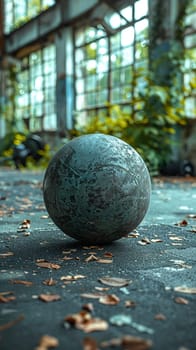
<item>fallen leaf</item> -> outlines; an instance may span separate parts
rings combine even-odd
[[[163,242],[163,240],[158,238],[156,239],[151,239],[151,242],[154,243],[158,243]]]
[[[34,350],[48,350],[50,348],[54,348],[58,346],[59,344],[59,342],[57,338],[49,335],[43,335],[40,340],[39,342],[39,346],[35,348],[37,349]]]
[[[134,233],[130,233],[126,236],[129,238],[136,238],[141,235],[137,232],[132,232]]]
[[[151,241],[146,237],[142,238],[140,241],[136,242],[141,245],[146,245],[151,243]]]
[[[184,239],[182,237],[174,236],[170,236],[169,239],[172,240],[178,241],[182,241]]]
[[[42,262],[37,262],[36,265],[43,268],[56,269],[58,269],[62,267],[58,264],[51,263],[46,261],[40,261]]]
[[[177,226],[183,227],[188,225],[188,222],[186,220],[182,220],[182,221],[175,224]]]
[[[82,297],[87,298],[98,299],[105,294],[99,293],[83,293],[79,295]]]
[[[107,287],[97,287],[99,286],[95,287],[96,290],[101,291],[107,291],[111,288]]]
[[[50,302],[57,301],[61,299],[60,295],[56,294],[40,294],[39,297],[39,299],[45,302]]]
[[[178,286],[174,288],[174,291],[183,293],[192,294],[196,294],[196,287],[190,287],[182,286]]]
[[[0,253],[0,257],[3,258],[10,257],[8,256],[12,256],[15,254],[12,252],[7,252],[5,253]]]
[[[94,309],[94,307],[92,303],[86,303],[88,304],[84,304],[82,307],[82,309],[88,311],[88,312],[92,312]]]
[[[84,262],[96,261],[99,259],[94,255],[92,254],[84,260],[86,261]]]
[[[155,320],[166,320],[166,316],[164,314],[160,313],[158,315],[157,313],[154,317]]]
[[[145,339],[142,338],[129,335],[126,335],[122,337],[122,339],[121,343],[124,350],[146,350],[151,348],[153,344],[151,340]]]
[[[90,337],[85,337],[83,340],[83,350],[99,350],[97,345],[97,341],[94,338]]]
[[[106,285],[112,286],[115,287],[120,287],[125,286],[131,283],[132,282],[131,280],[122,278],[114,277],[104,276],[106,277],[99,278],[98,281]]]
[[[187,217],[192,219],[196,219],[196,214],[188,214]]]
[[[78,329],[82,330],[86,333],[92,332],[95,331],[100,331],[107,330],[108,328],[108,324],[105,320],[98,318],[93,318],[90,313],[84,310],[83,310],[78,313],[70,315],[69,314],[66,318],[65,316],[65,322],[66,322],[72,326],[73,326]]]
[[[176,303],[181,304],[187,305],[189,302],[187,299],[180,297],[176,297],[175,300]]]
[[[33,285],[33,282],[29,281],[19,280],[11,280],[10,282],[14,284],[21,284],[26,286],[30,286]]]
[[[69,257],[66,255],[60,260],[68,261],[69,260],[73,260],[73,257]]]
[[[3,303],[7,303],[16,299],[16,297],[12,295],[6,297],[1,294],[0,295],[0,302]]]
[[[99,258],[98,257],[97,262],[100,263],[108,264],[113,262],[113,259],[107,259]]]
[[[2,325],[0,325],[0,331],[2,331],[6,330],[10,328],[16,324],[24,319],[24,315],[21,315],[19,316],[15,319],[9,322]]]
[[[86,276],[82,275],[69,275],[65,276],[62,276],[60,279],[60,280],[65,281],[77,281],[75,280],[86,278]]]
[[[120,299],[114,294],[110,294],[108,295],[102,296],[99,298],[99,302],[103,304],[110,305],[117,305],[120,301]]]
[[[113,338],[107,341],[105,341],[101,342],[100,346],[104,348],[107,347],[111,347],[120,346],[125,350],[147,350],[151,348],[153,344],[151,340],[133,336],[129,335],[125,335],[121,338]]]
[[[135,302],[131,300],[127,300],[126,302],[125,300],[125,305],[127,308],[131,307],[135,307],[136,305],[136,303]]]
[[[48,285],[46,286],[51,286],[56,285],[57,281],[53,280],[52,276],[51,278],[43,281],[43,284]]]
[[[113,256],[114,255],[110,252],[105,252],[104,255],[105,258],[112,258]]]
[[[28,219],[24,219],[26,220],[23,220],[21,224],[19,226],[17,230],[17,232],[23,232],[30,229],[31,223],[30,225],[31,221]]]

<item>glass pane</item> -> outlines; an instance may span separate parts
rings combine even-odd
[[[132,69],[129,65],[128,67],[125,67],[121,69],[121,79],[120,79],[122,84],[129,83],[131,83],[132,79]]]
[[[131,26],[121,31],[121,45],[124,46],[128,46],[132,44],[133,44],[134,40],[134,28]]]
[[[114,67],[118,68],[121,64],[121,51],[117,51],[111,55],[111,61],[112,67]]]
[[[94,76],[90,76],[86,78],[86,82],[85,86],[86,84],[85,88],[86,86],[86,91],[94,91],[96,88],[96,77]]]
[[[98,104],[103,104],[101,105],[106,104],[108,97],[108,91],[106,90],[102,90],[104,91],[99,92],[98,97]]]
[[[139,0],[135,2],[135,18],[136,20],[141,18],[142,17],[147,15],[148,13],[148,0]]]
[[[86,96],[86,100],[87,106],[90,106],[88,107],[96,105],[96,97],[97,97],[95,93],[88,93]]]
[[[99,74],[97,77],[97,89],[99,90],[106,89],[108,84],[108,74]]]
[[[76,81],[76,93],[79,94],[84,92],[85,83],[84,79],[79,79],[77,80]]]
[[[132,12],[133,14],[132,6],[129,6],[125,8],[120,11],[120,12],[123,16],[124,17],[129,21],[132,21],[133,17]]]
[[[149,20],[146,19],[142,20],[136,23],[135,24],[136,40],[140,40],[144,38],[147,38],[148,21]]]
[[[111,50],[114,51],[117,49],[119,49],[121,44],[121,35],[119,31],[118,33],[112,36],[111,39]]]
[[[97,63],[97,73],[106,72],[108,69],[108,65],[109,59],[108,61],[108,56],[104,55],[105,56],[100,56]]]
[[[115,86],[120,84],[120,69],[116,70],[113,70],[111,74],[111,82],[112,86]]]
[[[126,65],[134,63],[133,62],[133,47],[129,47],[131,48],[127,48],[123,50],[122,51],[122,65]]]
[[[111,95],[111,101],[115,103],[120,101],[120,91],[118,87],[117,89],[113,89],[112,88],[111,93],[112,97]]]
[[[107,53],[108,51],[108,40],[105,38],[104,38],[98,41],[98,53],[99,55],[103,55]]]

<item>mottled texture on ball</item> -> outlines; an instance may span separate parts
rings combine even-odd
[[[129,145],[118,138],[102,134],[91,134],[75,138],[67,143],[58,151],[49,164],[45,174],[43,186],[44,199],[47,210],[51,218],[58,227],[68,235],[78,240],[91,243],[106,243],[118,239],[127,234],[137,227],[144,217],[149,205],[151,185],[149,173],[143,160],[137,152]]]

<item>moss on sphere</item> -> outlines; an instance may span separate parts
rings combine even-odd
[[[145,216],[149,205],[151,188],[150,176],[146,166],[140,155],[129,145],[117,137],[101,134],[90,134],[83,136],[77,137],[65,144],[55,155],[50,162],[45,174],[43,186],[43,192],[45,204],[48,212],[51,218],[60,229],[69,236],[81,241],[92,244],[101,244],[110,242],[119,239],[127,234],[137,227]]]

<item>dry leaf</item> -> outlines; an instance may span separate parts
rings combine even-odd
[[[39,299],[45,302],[50,302],[57,301],[61,299],[60,295],[56,294],[40,294],[39,297]]]
[[[64,281],[77,281],[75,280],[86,278],[86,276],[82,275],[74,275],[76,276],[72,275],[68,275],[67,276],[63,276],[59,279],[61,280]]]
[[[108,264],[113,262],[113,259],[107,259],[99,258],[98,257],[97,262],[100,263]]]
[[[170,236],[169,238],[170,240],[181,241],[183,240],[183,238],[176,236]]]
[[[84,304],[82,307],[82,309],[88,311],[88,312],[92,312],[94,309],[94,307],[92,303],[86,303],[88,304]]]
[[[175,291],[183,293],[192,294],[196,294],[196,287],[190,287],[182,286],[178,286],[174,288]]]
[[[146,237],[142,238],[140,241],[136,242],[141,245],[146,245],[151,243],[151,241]]]
[[[7,252],[5,253],[0,253],[0,257],[3,258],[10,257],[8,256],[12,256],[15,254],[12,252]]]
[[[151,239],[151,242],[154,243],[158,243],[163,242],[163,240],[158,238],[156,239]]]
[[[99,318],[93,318],[90,313],[84,310],[83,310],[78,313],[70,315],[69,315],[65,318],[65,322],[66,322],[78,329],[82,330],[86,333],[96,331],[100,331],[107,330],[108,328],[108,324],[106,321]]]
[[[10,282],[14,284],[21,284],[26,286],[30,286],[33,285],[33,282],[29,281],[19,280],[11,280]]]
[[[105,294],[99,293],[83,293],[79,296],[86,298],[98,299]]]
[[[122,337],[122,341],[121,343],[124,350],[146,350],[152,347],[153,344],[151,340],[147,340],[142,338],[129,335],[126,335]]]
[[[126,236],[129,238],[136,238],[141,235],[137,232],[132,232],[134,233],[130,233]]]
[[[114,277],[105,276],[105,277],[100,278],[97,280],[106,285],[107,285],[115,287],[121,287],[126,286],[132,282],[131,280],[126,279],[122,278]]]
[[[102,296],[99,298],[99,302],[103,304],[110,305],[117,305],[120,301],[120,299],[114,294],[110,294],[108,295]]]
[[[19,315],[21,316],[17,316],[19,317],[9,322],[2,325],[0,325],[0,331],[2,331],[6,330],[10,328],[16,324],[24,319],[24,316],[23,315]]]
[[[69,257],[66,255],[60,260],[68,261],[69,260],[73,260],[73,257]]]
[[[105,252],[104,255],[105,258],[112,258],[113,256],[114,255],[110,252]]]
[[[45,285],[50,286],[56,285],[57,281],[53,280],[52,276],[51,278],[43,281],[44,286]]]
[[[196,214],[188,214],[187,217],[192,219],[196,219]]]
[[[107,291],[111,288],[107,287],[95,287],[96,290],[101,291]]]
[[[182,221],[175,224],[177,226],[183,227],[188,225],[188,222],[186,220],[182,220]]]
[[[3,296],[1,292],[0,297],[0,303],[7,303],[16,299],[16,297],[12,295],[5,297],[4,294]]]
[[[166,316],[164,314],[160,313],[158,315],[157,313],[154,317],[154,319],[159,320],[166,320]]]
[[[175,300],[176,303],[181,304],[187,305],[189,302],[187,299],[180,297],[176,297]]]
[[[100,346],[103,348],[119,346],[121,345],[121,339],[119,338],[112,338],[112,339],[104,341],[101,342]]]
[[[58,269],[62,267],[58,264],[51,263],[46,261],[39,261],[41,262],[37,262],[36,265],[43,268],[56,269]]]
[[[24,219],[26,220],[23,220],[21,224],[19,226],[17,230],[17,232],[23,232],[27,230],[29,230],[31,225],[30,226],[31,221],[28,219]]]
[[[125,300],[125,305],[127,308],[130,307],[135,307],[136,305],[136,303],[135,302],[131,300],[127,300],[126,302]]]
[[[92,254],[84,260],[86,261],[84,262],[96,261],[99,259],[94,255]]]
[[[145,339],[142,338],[129,335],[126,335],[121,338],[114,338],[110,340],[101,342],[101,347],[106,348],[104,347],[109,347],[122,346],[122,349],[127,350],[147,350],[151,348],[153,344],[151,340]]]
[[[98,350],[97,342],[94,338],[90,337],[85,337],[83,340],[83,350]]]
[[[42,336],[39,342],[39,346],[34,350],[48,350],[50,348],[54,348],[58,346],[59,344],[59,342],[57,338],[49,335],[45,335],[43,336]]]

